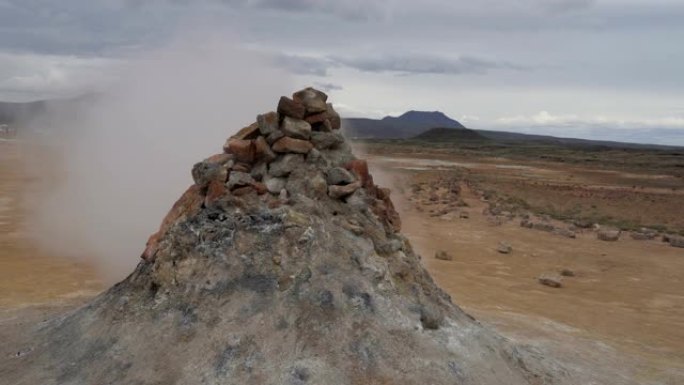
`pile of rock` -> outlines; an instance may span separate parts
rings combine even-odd
[[[399,231],[401,226],[400,218],[390,199],[390,190],[375,185],[365,160],[355,159],[340,130],[341,122],[340,116],[327,101],[327,94],[312,88],[307,88],[293,94],[291,98],[284,96],[280,98],[276,111],[268,112],[257,116],[256,121],[240,130],[226,141],[223,153],[214,155],[194,165],[192,169],[192,176],[195,183],[177,203],[163,222],[159,231],[151,236],[142,257],[149,261],[153,260],[158,247],[158,241],[168,229],[168,225],[182,216],[196,212],[202,207],[213,207],[222,205],[228,196],[238,197],[254,195],[273,208],[286,204],[292,195],[301,195],[318,200],[327,198],[363,205],[367,204],[393,231]],[[295,178],[290,178],[291,174],[304,171],[308,175],[299,175]]]

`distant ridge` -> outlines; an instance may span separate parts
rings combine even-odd
[[[381,119],[353,118],[343,119],[343,125],[346,135],[353,138],[380,138],[384,139],[395,138],[411,138],[424,132],[429,129],[437,127],[450,128],[465,128],[462,124],[457,121],[450,118],[443,113],[438,111],[419,111],[411,110],[397,117],[388,116]]]
[[[414,137],[413,139],[418,140],[432,142],[453,142],[457,141],[462,142],[466,141],[469,142],[488,142],[490,139],[473,130],[465,128],[452,128],[436,127],[428,130]]]

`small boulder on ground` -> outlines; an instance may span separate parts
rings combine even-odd
[[[669,237],[668,235],[668,240],[669,244],[673,247],[684,248],[684,237],[676,235],[670,235]]]
[[[573,277],[576,275],[574,271],[566,268],[567,269],[562,269],[560,273],[562,275],[560,276],[569,277]]]
[[[538,277],[538,281],[540,284],[554,288],[561,288],[562,286],[562,277],[559,276],[554,274],[543,274]]]
[[[618,240],[620,236],[621,232],[620,230],[606,229],[600,229],[597,233],[597,237],[599,240],[612,242]]]
[[[435,253],[435,258],[441,260],[449,261],[453,260],[453,257],[445,251],[439,251]]]
[[[497,249],[498,252],[504,254],[508,254],[512,252],[512,246],[506,242],[499,242]]]

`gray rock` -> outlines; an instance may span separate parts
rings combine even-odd
[[[260,133],[265,137],[275,132],[279,129],[279,115],[275,112],[270,112],[265,114],[259,115],[257,117],[257,122],[259,129]]]
[[[255,182],[251,175],[247,173],[243,172],[236,171],[232,171],[229,176],[227,186],[231,190],[238,187],[250,185]]]
[[[250,174],[256,181],[262,181],[267,173],[268,169],[266,162],[261,162],[252,167]]]
[[[668,240],[669,244],[673,247],[684,248],[684,237],[676,235],[669,235]]]
[[[512,252],[512,246],[509,244],[505,242],[499,242],[497,249],[498,252],[504,254],[508,254]]]
[[[286,179],[284,178],[272,177],[266,177],[264,183],[268,191],[273,194],[278,194],[284,189],[286,184]]]
[[[344,142],[344,137],[340,133],[336,132],[327,132],[315,131],[311,133],[311,141],[317,149],[321,150],[335,148]]]
[[[546,273],[538,277],[538,281],[540,284],[554,288],[561,288],[562,286],[562,277],[559,276],[554,274],[550,274]]]
[[[440,260],[451,261],[453,260],[453,257],[445,251],[439,251],[435,253],[435,258]]]
[[[327,111],[327,95],[322,92],[309,87],[303,90],[297,92],[293,94],[293,101],[302,103],[305,107],[307,115],[319,113]]]
[[[276,142],[285,136],[285,134],[279,129],[269,134],[266,138],[266,140],[269,145],[273,145]]]
[[[328,187],[328,194],[331,198],[335,199],[339,199],[347,196],[351,194],[361,187],[361,183],[358,181],[356,182],[342,186],[336,185],[332,185]]]
[[[297,139],[309,140],[312,132],[311,125],[307,122],[303,120],[299,120],[288,117],[285,117],[282,123],[281,128],[282,132],[287,136]]]
[[[616,241],[619,239],[621,232],[620,230],[602,229],[600,229],[597,233],[597,237],[599,240],[606,241],[612,241],[610,242]]]
[[[329,169],[326,173],[326,180],[329,185],[346,185],[355,181],[355,177],[351,173],[345,169],[341,167],[336,167]]]
[[[286,154],[269,164],[269,168],[268,171],[269,175],[276,177],[286,177],[293,171],[304,164],[304,156],[300,154]]]

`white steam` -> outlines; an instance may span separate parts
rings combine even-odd
[[[287,75],[267,65],[259,56],[217,39],[196,38],[178,43],[131,61],[123,71],[119,81],[106,93],[80,103],[76,109],[67,114],[46,114],[32,123],[34,128],[45,133],[37,152],[28,151],[28,170],[39,182],[35,193],[30,195],[28,229],[39,245],[52,254],[72,256],[95,262],[107,280],[120,279],[133,269],[149,235],[157,230],[163,217],[174,202],[191,183],[190,170],[194,163],[222,150],[222,144],[232,133],[254,121],[257,113],[272,110],[279,97],[293,91]]]

